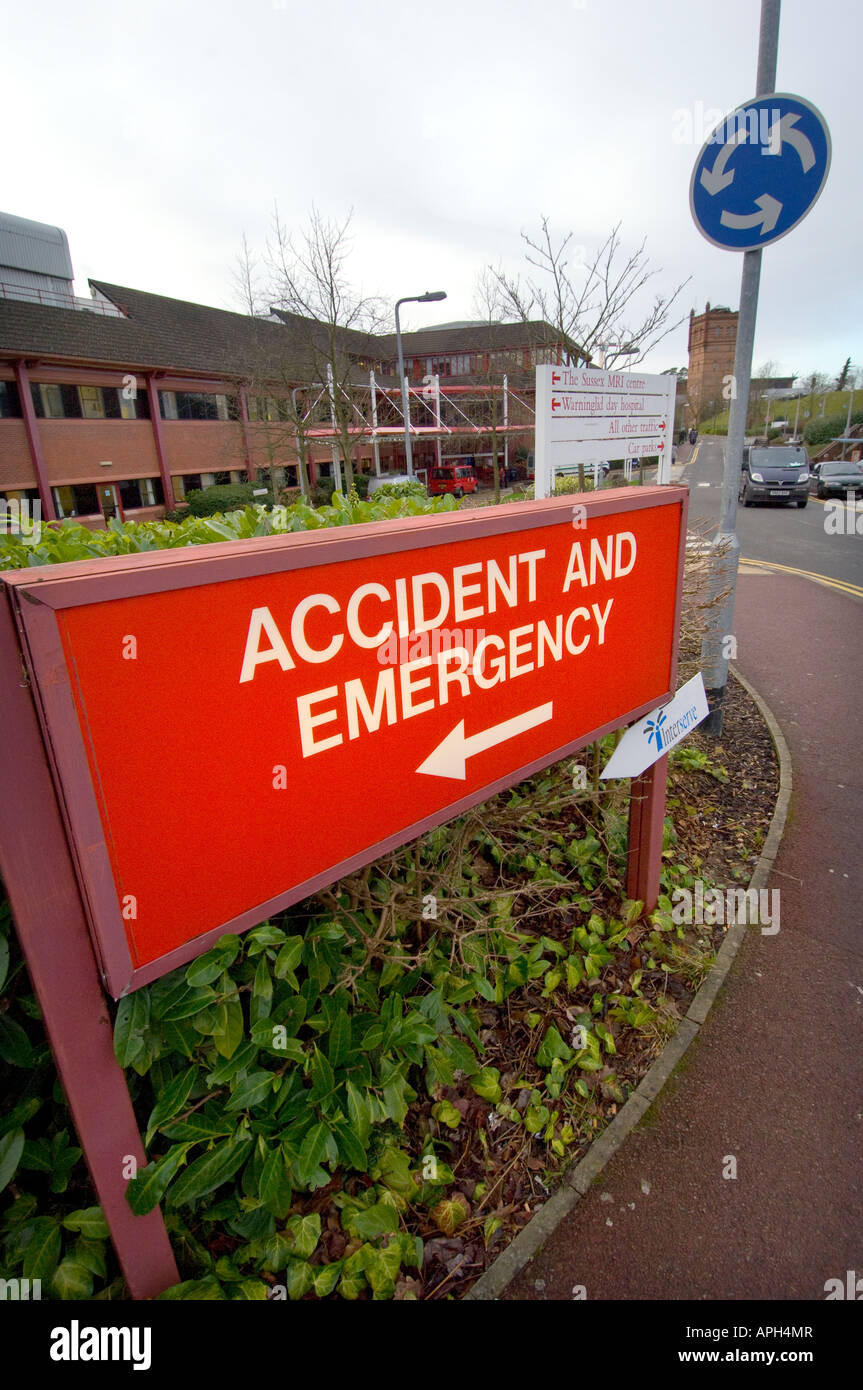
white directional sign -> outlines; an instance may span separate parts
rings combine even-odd
[[[706,718],[709,710],[702,676],[700,672],[679,690],[670,702],[654,710],[627,730],[601,774],[601,778],[626,778],[637,777],[684,738],[699,723]]]
[[[582,464],[589,466],[595,462],[635,459],[656,455],[660,461],[658,481],[669,482],[675,404],[676,378],[672,376],[546,365],[536,367],[536,398],[535,497],[549,496],[556,474]]]

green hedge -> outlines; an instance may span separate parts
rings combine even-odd
[[[216,485],[203,489],[190,490],[185,497],[191,516],[204,517],[220,514],[247,506],[259,504],[272,505],[273,501],[272,493],[268,491],[265,497],[254,497],[255,485],[248,483],[242,484]]]
[[[847,413],[832,416],[808,422],[804,432],[804,438],[807,445],[813,449],[819,449],[838,437],[844,436],[846,432]],[[863,410],[852,413],[851,420],[852,425],[863,423]]]
[[[111,520],[106,529],[94,531],[76,523],[43,524],[38,545],[16,535],[0,533],[0,569],[22,568],[101,556],[132,553],[272,535],[458,509],[453,497],[385,496],[362,501],[354,491],[347,497],[334,493],[330,505],[314,507],[304,502],[267,508],[259,505],[210,516],[190,516],[179,522],[165,520],[142,522]]]

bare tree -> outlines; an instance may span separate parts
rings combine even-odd
[[[495,353],[495,331],[505,314],[505,301],[496,273],[486,268],[478,276],[474,292],[474,314],[487,326],[484,381],[487,388],[487,409],[483,407],[483,414],[487,416],[491,441],[494,497],[496,503],[500,501],[501,487],[499,459],[499,443],[500,407],[503,395],[503,373],[494,371]]]
[[[668,295],[654,294],[652,305],[640,317],[635,304],[628,308],[657,274],[644,254],[645,240],[628,256],[621,249],[619,222],[591,257],[583,246],[574,245],[572,231],[559,238],[553,235],[548,218],[542,215],[540,231],[532,235],[522,231],[526,259],[532,270],[524,277],[489,267],[497,285],[506,318],[526,321],[540,317],[551,326],[573,364],[589,364],[600,350],[606,367],[625,357],[630,365],[642,360],[660,341],[684,321],[685,316],[671,322],[672,308],[688,279]]]
[[[241,248],[236,257],[234,266],[231,271],[231,278],[234,288],[235,299],[242,305],[243,312],[255,317],[266,312],[266,301],[261,283],[260,262],[249,246],[245,232],[243,230]]]
[[[271,235],[267,250],[267,264],[270,274],[270,303],[274,308],[307,321],[301,326],[304,338],[305,380],[325,389],[347,488],[353,485],[353,452],[368,433],[368,425],[355,400],[355,387],[373,362],[376,349],[370,336],[384,332],[390,325],[388,312],[380,296],[368,296],[355,289],[348,278],[347,263],[351,247],[350,230],[352,212],[340,223],[327,220],[314,207],[302,232],[290,235],[275,207]]]

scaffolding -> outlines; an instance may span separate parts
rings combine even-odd
[[[421,386],[408,382],[408,424],[411,439],[434,441],[438,463],[467,456],[443,451],[444,443],[487,439],[494,445],[494,437],[500,435],[505,469],[509,466],[509,440],[517,435],[534,437],[536,412],[522,391],[515,391],[505,374],[500,383],[449,384],[442,390],[440,376],[425,376]],[[372,441],[376,476],[381,474],[380,442],[404,439],[405,420],[400,387],[379,384],[373,370],[369,375],[369,384],[351,383],[349,389],[334,384],[331,372],[326,383],[316,383],[308,390],[317,392],[298,417],[297,442],[299,452],[300,434],[307,443],[327,443],[334,447],[334,464],[337,468],[334,445],[343,438]],[[357,423],[340,428],[336,422],[336,398],[346,401]],[[329,415],[329,425],[320,421],[321,414]],[[474,449],[471,456],[484,456],[482,451]]]

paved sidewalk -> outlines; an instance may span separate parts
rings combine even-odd
[[[501,1299],[572,1299],[574,1285],[584,1285],[588,1299],[824,1299],[826,1280],[863,1272],[863,717],[859,694],[863,640],[863,602],[800,578],[765,574],[740,577],[737,600],[738,667],[771,707],[791,748],[794,784],[789,817],[769,886],[781,890],[781,926],[776,936],[751,926],[714,1008],[674,1076],[634,1133],[534,1260],[502,1294]],[[736,1159],[737,1179],[722,1177],[730,1155]]]

